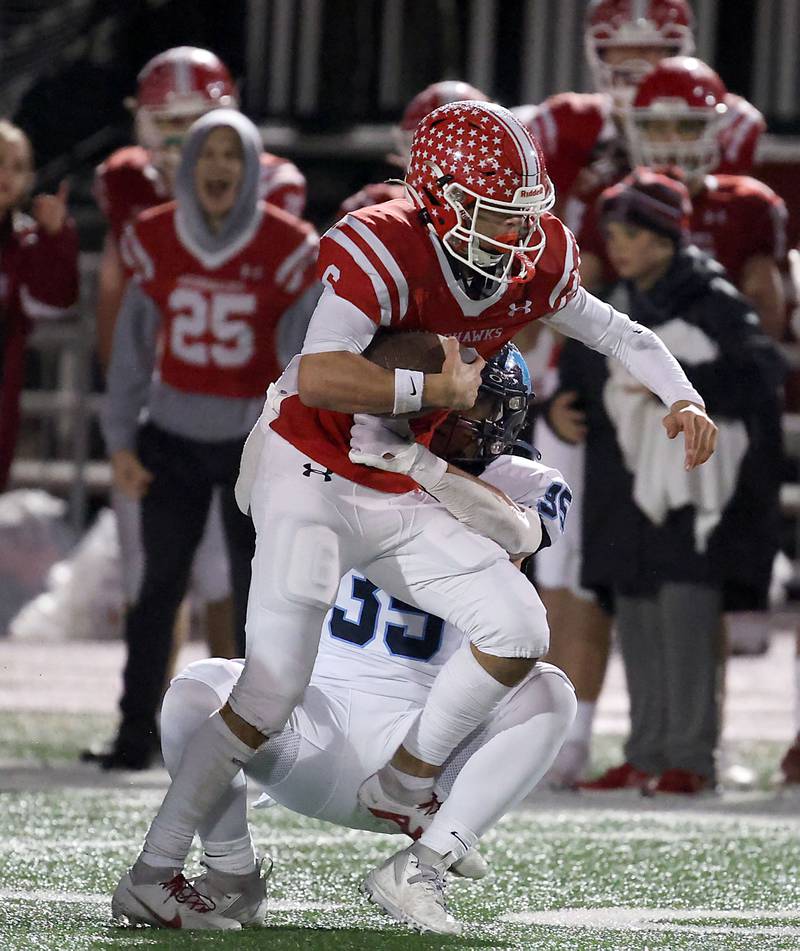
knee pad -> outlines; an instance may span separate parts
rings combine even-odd
[[[483,622],[477,630],[470,632],[469,639],[479,649],[488,654],[499,657],[536,659],[545,655],[549,647],[549,630],[544,607],[530,583],[520,575],[520,580],[526,587],[503,591],[502,597],[493,602],[489,619]]]
[[[295,603],[327,609],[335,600],[341,578],[339,540],[335,532],[325,526],[310,524],[292,525],[287,523],[280,534],[282,543],[273,548],[273,553],[280,558],[280,563],[272,568],[278,572],[277,579],[279,589],[285,598]]]

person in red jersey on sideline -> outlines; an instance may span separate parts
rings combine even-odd
[[[540,141],[558,197],[557,212],[577,236],[583,253],[580,279],[590,291],[600,292],[603,274],[595,256],[587,254],[582,239],[582,225],[602,190],[619,181],[630,170],[623,117],[640,84],[659,63],[668,57],[692,55],[695,47],[693,13],[688,0],[590,0],[584,18],[585,53],[595,87],[595,93],[559,93],[539,104],[521,106],[514,110]],[[610,617],[593,594],[580,585],[583,459],[583,448],[564,444],[539,420],[533,437],[537,446],[565,475],[577,496],[571,523],[561,546],[536,558],[536,571],[553,629],[552,662],[566,669],[576,687],[579,703],[574,729],[557,760],[551,780],[553,786],[571,785],[583,772],[588,761],[593,716],[604,675],[610,640]],[[744,175],[751,171],[756,146],[767,125],[758,110],[740,96],[725,93],[726,118],[717,128],[719,147],[717,172]],[[547,378],[549,386],[536,386],[543,398],[555,395],[561,339],[536,326],[514,340],[527,358],[535,379]],[[580,426],[580,412],[572,394],[565,392],[556,395],[560,416]]]
[[[261,144],[257,128],[237,110],[221,109],[209,112],[190,127],[176,180],[176,200],[143,212],[122,234],[121,252],[130,277],[115,331],[103,428],[117,489],[140,504],[145,567],[141,588],[126,618],[125,633],[128,650],[120,708],[123,716],[113,746],[100,765],[107,769],[147,767],[157,743],[156,716],[165,678],[176,611],[185,594],[191,564],[205,526],[214,489],[219,490],[238,630],[243,635],[254,540],[251,521],[238,511],[232,492],[244,439],[259,414],[265,389],[298,350],[319,292],[313,277],[319,238],[311,225],[258,198]],[[236,645],[243,652],[243,636]]]
[[[126,102],[134,115],[136,143],[116,150],[97,167],[93,192],[108,225],[100,262],[96,311],[97,352],[103,371],[107,373],[116,318],[128,276],[119,251],[123,231],[140,212],[168,201],[172,196],[175,175],[184,138],[194,120],[216,108],[238,108],[238,92],[227,66],[211,51],[189,46],[167,49],[147,62],[138,75],[136,94]],[[206,639],[213,654],[230,657],[237,654],[231,598],[230,571],[223,535],[219,498],[215,492],[204,537],[195,557],[190,588],[195,604],[203,604]],[[112,487],[111,495],[120,541],[123,581],[127,604],[135,603],[144,572],[139,505]],[[303,215],[306,198],[306,180],[292,162],[262,151],[259,196],[295,215]],[[187,612],[182,612],[176,629],[176,646],[187,637]],[[108,762],[109,748],[84,752],[84,759]]]

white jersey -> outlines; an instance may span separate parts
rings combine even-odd
[[[350,571],[341,580],[335,604],[327,614],[322,628],[319,651],[310,683],[323,687],[332,685],[380,695],[424,702],[441,667],[463,642],[464,634],[452,625],[392,597],[356,571]],[[514,456],[502,455],[489,465],[480,477],[500,489],[521,506],[538,510],[547,539],[554,545],[563,534],[572,495],[560,472],[543,464]],[[440,504],[429,496],[431,505]]]

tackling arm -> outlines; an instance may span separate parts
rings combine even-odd
[[[375,417],[358,415],[355,419],[351,434],[350,460],[354,462],[408,475],[448,510],[458,520],[471,530],[494,541],[515,558],[524,557],[537,551],[542,544],[543,530],[538,511],[518,506],[502,491],[446,462],[425,447],[387,428]]]

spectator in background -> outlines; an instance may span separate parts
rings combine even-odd
[[[718,659],[725,582],[747,578],[750,563],[759,553],[750,550],[752,515],[736,504],[749,479],[759,478],[766,496],[777,489],[779,472],[747,470],[742,461],[779,423],[783,362],[749,305],[726,280],[715,261],[687,242],[691,205],[686,187],[669,177],[642,169],[602,194],[600,211],[609,257],[629,292],[631,318],[656,331],[680,362],[692,383],[700,389],[720,426],[719,451],[703,471],[685,472],[680,448],[669,442],[662,448],[649,439],[653,418],[663,412],[635,380],[598,357],[566,343],[560,365],[562,386],[579,394],[584,418],[551,412],[550,425],[566,440],[579,442],[586,430],[586,483],[583,514],[583,584],[612,594],[631,704],[631,732],[625,748],[626,762],[581,787],[594,790],[633,787],[688,794],[714,788],[718,726]]]
[[[23,381],[26,337],[32,321],[62,317],[76,303],[78,296],[78,238],[74,223],[68,218],[67,207],[68,185],[63,181],[56,195],[37,195],[31,203],[31,217],[22,213],[21,208],[30,194],[34,176],[33,156],[30,141],[23,131],[6,120],[0,120],[0,492],[7,484],[19,429],[19,402]]]
[[[127,279],[119,248],[123,229],[142,211],[170,200],[183,140],[192,123],[207,111],[223,107],[238,108],[238,92],[226,65],[213,52],[188,45],[165,50],[148,61],[139,73],[136,94],[125,101],[134,114],[137,144],[118,149],[97,168],[94,194],[109,225],[100,262],[96,317],[98,354],[104,373],[108,370],[115,322]],[[191,594],[204,605],[205,634],[213,654],[230,657],[236,655],[227,564],[218,497],[215,492],[203,539],[193,563]],[[260,162],[259,196],[295,215],[302,215],[306,197],[306,181],[298,169],[286,159],[262,151]],[[135,602],[143,573],[138,505],[112,489],[112,503],[117,520],[127,602]],[[184,638],[185,625],[179,625],[178,643]]]
[[[123,235],[122,256],[132,275],[116,323],[108,380],[108,400],[103,425],[117,488],[140,501],[145,562],[142,588],[126,620],[127,659],[121,703],[122,719],[114,746],[99,762],[105,768],[146,768],[157,746],[156,716],[165,678],[175,616],[186,589],[191,563],[203,532],[214,487],[220,486],[223,520],[231,565],[239,650],[244,653],[244,624],[254,543],[253,523],[238,510],[233,493],[243,442],[262,410],[265,387],[300,348],[319,291],[313,276],[319,240],[312,226],[258,199],[261,141],[257,128],[238,111],[223,109],[210,111],[192,126],[185,141],[175,184],[176,201],[144,212]],[[138,426],[141,409],[147,408],[147,423]]]

